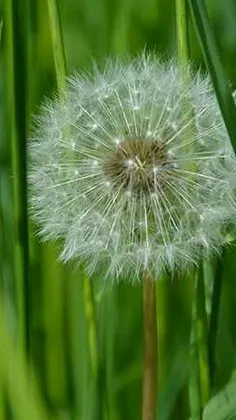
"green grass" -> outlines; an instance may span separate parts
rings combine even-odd
[[[235,107],[231,95],[231,87],[236,87],[235,40],[236,8],[233,1],[227,0],[221,2],[207,1],[208,15],[203,0],[189,0],[185,2],[190,17],[187,28],[183,27],[177,39],[176,28],[175,1],[153,0],[132,0],[66,1],[0,0],[1,57],[0,61],[0,285],[3,304],[0,308],[0,420],[9,420],[9,411],[13,417],[20,420],[31,419],[104,420],[139,419],[141,410],[142,353],[142,312],[141,285],[121,285],[105,286],[101,278],[92,278],[92,299],[84,296],[84,281],[81,272],[69,265],[65,267],[57,261],[59,244],[40,244],[35,236],[35,227],[29,219],[27,211],[26,170],[26,154],[25,143],[30,131],[32,116],[45,95],[52,96],[56,89],[62,92],[66,73],[91,67],[92,59],[102,62],[104,56],[129,53],[134,55],[143,48],[156,51],[165,57],[177,54],[177,48],[181,49],[183,62],[189,54],[196,68],[208,69],[220,104],[222,113],[234,148],[236,131]],[[202,335],[209,334],[209,349],[204,348],[207,342],[206,336],[201,342],[203,372],[210,368],[211,392],[214,397],[208,404],[203,416],[203,420],[222,420],[236,416],[234,400],[236,385],[231,376],[235,368],[235,346],[236,338],[235,315],[236,290],[235,283],[235,247],[229,247],[218,261],[204,268],[206,300],[198,300],[198,330]],[[188,368],[192,305],[194,298],[194,274],[188,278],[162,279],[157,286],[157,306],[159,362],[158,420],[190,419],[188,388],[189,384]],[[192,413],[207,402],[210,393],[199,402],[196,391],[196,378],[193,373]],[[196,359],[199,343],[195,341],[190,356]],[[182,46],[188,32],[188,53]],[[55,4],[60,10],[60,19],[55,11]],[[205,354],[210,350],[210,366]],[[185,17],[181,13],[180,28]]]

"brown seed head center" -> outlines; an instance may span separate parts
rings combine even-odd
[[[146,194],[156,192],[162,187],[166,177],[173,164],[173,158],[172,160],[168,157],[164,143],[159,140],[153,139],[124,139],[117,147],[114,152],[109,155],[105,162],[103,167],[104,173],[109,180],[114,185],[121,190],[123,189],[138,194]]]

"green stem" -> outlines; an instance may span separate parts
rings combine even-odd
[[[208,336],[208,331],[206,307],[203,264],[201,264],[196,274],[196,281],[195,298],[193,304],[193,311],[192,324],[190,348],[190,364],[189,387],[189,395],[191,416],[191,420],[201,420],[204,407],[210,398],[210,382],[209,359]]]
[[[3,376],[0,371],[0,420],[5,420],[5,388],[3,382]]]
[[[0,22],[0,52],[2,49],[2,38],[3,24],[3,19],[1,19]]]
[[[192,321],[190,341],[189,367],[189,402],[190,408],[191,420],[201,420],[201,394],[200,389],[199,366],[198,350],[197,327],[197,303],[195,298],[193,302],[192,315]]]
[[[157,405],[157,334],[156,309],[156,301],[155,282],[146,274],[143,281],[143,329],[144,351],[143,385],[142,404],[142,420],[157,420],[157,411],[156,409]]]
[[[224,253],[221,257],[217,259],[213,289],[212,295],[211,308],[209,328],[209,350],[210,370],[211,390],[214,384],[215,364],[215,353],[217,337],[218,325],[220,306],[220,301],[222,289],[223,262],[224,258]]]
[[[29,320],[30,311],[29,304],[30,300],[29,295],[29,278],[28,267],[29,261],[28,238],[27,199],[26,160],[26,97],[27,69],[26,62],[27,48],[24,19],[27,8],[27,2],[23,0],[18,1],[14,0],[8,0],[4,2],[5,21],[5,33],[6,39],[5,50],[7,102],[8,130],[11,141],[12,149],[12,166],[14,198],[14,214],[15,242],[14,255],[17,303],[18,329],[19,345],[22,351],[29,352],[30,325]]]
[[[176,19],[177,41],[178,57],[181,65],[185,65],[188,63],[190,54],[189,51],[189,47],[188,24],[188,17],[186,0],[176,0]]]
[[[166,376],[168,373],[168,364],[165,356],[167,349],[167,336],[166,332],[168,331],[168,314],[167,316],[169,310],[168,305],[168,296],[169,276],[165,275],[156,281],[156,302],[158,298],[158,305],[156,309],[156,322],[158,331],[157,344],[158,349],[158,353],[157,357],[161,362],[158,366],[158,383],[160,388],[165,382]]]
[[[197,324],[198,346],[199,368],[200,374],[200,378],[201,398],[202,410],[210,398],[210,383],[209,360],[208,335],[207,315],[206,310],[205,289],[203,268],[203,264],[201,264],[198,270],[197,275],[197,286],[196,290],[197,310]]]
[[[183,120],[188,118],[190,122],[187,127],[182,134],[182,141],[185,152],[190,154],[194,153],[194,143],[195,121],[194,111],[192,105],[186,98],[185,92],[188,88],[191,81],[191,75],[188,67],[190,56],[189,36],[188,17],[189,17],[187,4],[186,0],[176,0],[176,26],[177,40],[178,60],[181,67],[181,74],[182,90],[183,92],[181,100],[181,108],[182,116]],[[196,172],[194,161],[188,162],[186,164],[186,169],[189,171]],[[193,141],[189,141],[192,137]]]
[[[42,255],[44,264],[42,266],[43,292],[43,316],[45,352],[44,358],[45,368],[45,383],[44,387],[50,404],[55,409],[67,409],[68,399],[68,380],[66,368],[65,357],[64,322],[64,284],[65,280],[64,271],[64,267],[56,261],[55,250],[51,244],[44,244]]]
[[[64,47],[60,15],[59,10],[59,6],[57,0],[47,0],[48,4],[49,18],[51,34],[52,46],[53,56],[58,89],[61,95],[63,95],[64,90],[66,83],[66,77],[67,71],[65,51]]]
[[[92,370],[95,381],[96,392],[95,413],[95,418],[103,419],[103,407],[102,388],[101,367],[99,361],[98,341],[97,324],[93,291],[91,280],[84,274],[83,275],[84,294],[85,312],[86,320],[87,324],[89,345],[90,353],[90,357]]]
[[[84,288],[84,292],[85,310],[87,322],[89,339],[89,343],[91,362],[92,370],[96,378],[98,375],[98,350],[97,352],[98,345],[98,341],[96,325],[96,318],[94,300],[92,284],[90,279],[84,274],[83,276]]]
[[[68,329],[69,354],[68,356],[69,362],[70,390],[73,409],[71,413],[71,420],[76,420],[79,418],[84,417],[84,413],[82,412],[81,403],[82,398],[81,395],[81,386],[83,386],[82,380],[84,371],[86,371],[86,367],[84,365],[84,360],[86,360],[87,352],[87,347],[85,351],[85,345],[81,343],[81,338],[86,332],[84,324],[81,318],[84,318],[82,284],[82,282],[78,281],[78,273],[74,272],[66,283],[67,292],[66,293],[67,302],[66,313]]]

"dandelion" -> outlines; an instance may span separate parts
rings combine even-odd
[[[108,276],[115,278],[123,277],[135,280],[142,277],[141,273],[148,269],[154,279],[165,270],[183,270],[197,263],[201,257],[219,251],[225,242],[225,232],[228,225],[234,221],[236,205],[234,195],[236,176],[236,162],[218,106],[208,78],[199,73],[193,74],[188,87],[182,87],[180,69],[174,61],[164,64],[155,57],[143,55],[132,61],[108,61],[102,73],[95,67],[92,75],[82,74],[70,78],[64,97],[46,102],[38,119],[34,137],[30,143],[30,174],[31,200],[33,216],[40,226],[40,236],[45,239],[63,239],[61,258],[65,261],[75,259],[85,264],[90,274],[100,269]],[[189,104],[184,113],[182,103]]]

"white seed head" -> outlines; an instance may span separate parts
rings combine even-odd
[[[179,66],[173,62],[164,65],[155,57],[144,55],[130,62],[109,61],[101,74],[96,68],[93,76],[78,75],[71,78],[64,97],[47,103],[42,108],[34,136],[29,143],[30,161],[29,180],[31,191],[32,214],[41,228],[40,233],[44,239],[63,238],[62,260],[76,259],[86,264],[89,273],[103,269],[106,275],[134,279],[140,278],[143,271],[148,269],[156,279],[163,270],[185,269],[198,262],[203,255],[218,251],[224,243],[224,234],[227,224],[235,223],[236,215],[235,191],[236,183],[236,162],[219,109],[208,79],[199,74],[193,76],[188,88],[182,86]],[[189,102],[189,108],[183,112],[183,105]]]

